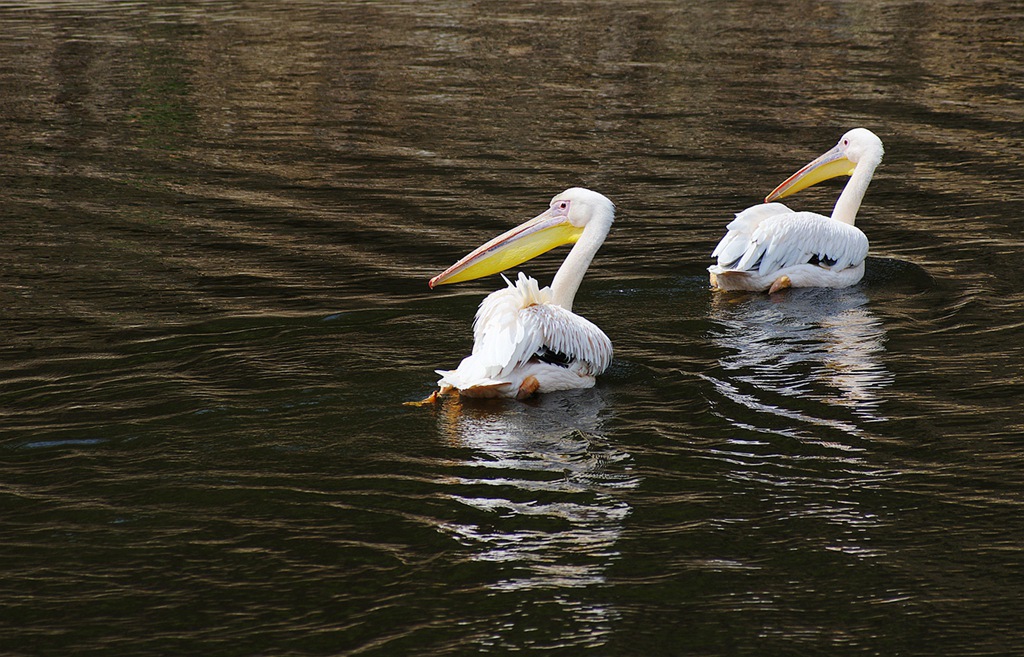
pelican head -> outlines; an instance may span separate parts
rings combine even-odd
[[[772,191],[765,199],[766,203],[783,198],[828,179],[843,175],[851,176],[861,163],[865,170],[872,172],[881,161],[884,151],[881,140],[869,130],[862,128],[856,128],[845,133],[835,146],[800,169]]]
[[[430,287],[472,280],[503,271],[533,258],[561,245],[578,243],[588,226],[601,226],[598,247],[605,236],[614,218],[614,206],[610,200],[601,194],[587,189],[574,187],[554,196],[547,210],[534,218],[490,240],[470,253],[428,282]]]

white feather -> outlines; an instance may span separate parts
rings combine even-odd
[[[437,370],[441,377],[438,386],[457,388],[465,393],[473,388],[503,386],[508,389],[499,392],[514,394],[523,379],[530,375],[539,379],[540,391],[593,386],[593,377],[602,373],[611,363],[613,352],[611,341],[596,325],[575,313],[550,303],[552,293],[550,287],[540,288],[536,280],[520,273],[515,283],[506,280],[508,286],[485,297],[477,313],[474,328],[474,345],[472,354],[463,360],[456,370]],[[571,362],[566,366],[544,363],[534,357],[544,349],[567,355]],[[555,381],[570,381],[574,385],[561,385]]]
[[[735,215],[735,219],[727,225],[727,234],[719,243],[711,256],[717,258],[720,265],[724,263],[731,263],[739,260],[747,249],[749,244],[749,237],[763,220],[782,214],[793,212],[788,207],[780,203],[769,203],[753,206]]]
[[[716,284],[723,289],[764,290],[782,275],[794,277],[793,285],[844,286],[856,283],[863,274],[863,263],[869,251],[868,239],[861,230],[853,226],[811,212],[794,212],[782,204],[772,203],[753,207],[737,215],[713,254],[718,262],[708,269],[716,278]],[[853,277],[859,267],[860,274]]]

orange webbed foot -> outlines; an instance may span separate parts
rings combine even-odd
[[[519,401],[525,399],[536,393],[539,388],[539,381],[532,375],[525,378],[522,383],[516,396]]]
[[[439,390],[435,390],[425,398],[421,400],[404,402],[402,405],[418,407],[436,404],[439,401],[442,394]]]
[[[792,287],[792,283],[789,277],[784,275],[775,280],[769,289],[768,293],[773,294],[781,290]]]

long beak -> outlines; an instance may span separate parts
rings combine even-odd
[[[538,216],[496,237],[474,250],[440,274],[429,281],[429,287],[472,280],[503,271],[522,263],[561,245],[575,243],[582,233],[582,228],[575,227],[568,221],[567,210],[554,206]]]
[[[765,204],[795,193],[828,179],[844,175],[852,175],[856,165],[847,158],[845,151],[838,145],[812,161],[792,175],[772,191],[765,199]]]

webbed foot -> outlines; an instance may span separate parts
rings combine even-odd
[[[516,396],[517,400],[523,400],[533,395],[539,389],[539,381],[532,375],[525,378],[522,383]]]
[[[424,399],[417,401],[408,401],[403,403],[402,405],[418,407],[436,404],[439,400],[442,394],[439,390],[435,390]]]
[[[789,277],[784,275],[774,281],[768,291],[769,294],[773,294],[781,290],[792,287],[792,283]]]

